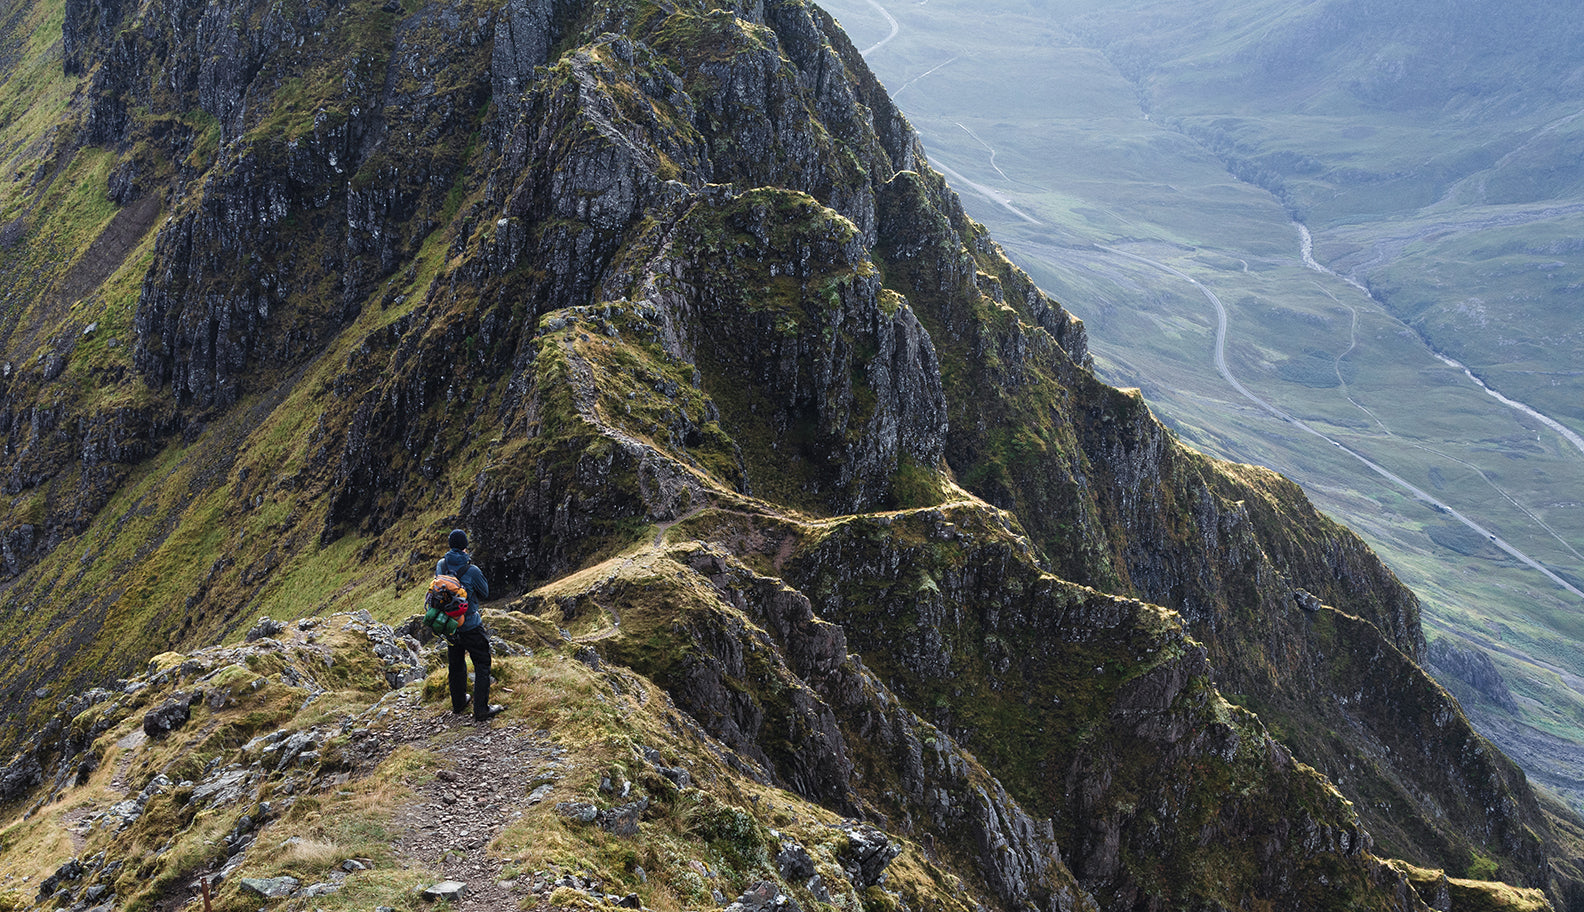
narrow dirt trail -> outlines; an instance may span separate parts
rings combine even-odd
[[[461,912],[490,912],[517,908],[536,886],[528,879],[506,879],[505,859],[492,852],[492,841],[531,808],[553,797],[564,767],[564,749],[551,743],[547,734],[504,716],[479,725],[466,715],[418,710],[392,726],[393,739],[425,748],[445,761],[435,777],[414,783],[414,797],[390,822],[401,835],[393,847],[402,860],[438,871],[446,879],[467,884],[463,895],[448,907]]]

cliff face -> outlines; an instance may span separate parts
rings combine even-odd
[[[408,615],[446,530],[468,527],[494,591],[593,650],[585,658],[631,670],[662,689],[721,757],[812,802],[930,844],[980,901],[1005,908],[1422,908],[1440,895],[1387,858],[1544,889],[1559,907],[1581,903],[1574,836],[1417,665],[1424,649],[1415,600],[1365,548],[1272,472],[1215,462],[1180,446],[1134,394],[1100,385],[1089,370],[1083,327],[1007,261],[928,165],[913,133],[828,16],[800,0],[726,3],[583,2],[219,4],[14,1],[12,20],[60,30],[59,45],[6,44],[2,262],[5,292],[6,594],[42,622],[7,631],[5,684],[18,753],[0,780],[10,803],[61,777],[86,744],[68,740],[70,717],[25,746],[19,732],[54,717],[57,701],[139,667],[155,652],[222,640],[263,611],[285,617],[359,606],[390,622]]]

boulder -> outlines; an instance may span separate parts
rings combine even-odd
[[[430,886],[424,889],[421,894],[424,899],[432,901],[441,900],[458,901],[466,895],[467,885],[463,882],[447,880]]]
[[[162,737],[185,724],[190,719],[190,706],[193,701],[191,695],[177,694],[145,715],[142,726],[144,733],[150,737]]]
[[[243,889],[266,899],[282,898],[290,895],[296,891],[300,882],[296,878],[284,875],[272,878],[244,878],[240,880],[240,885]]]

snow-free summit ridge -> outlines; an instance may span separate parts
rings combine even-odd
[[[827,16],[807,2],[197,3],[16,2],[17,22],[64,21],[58,46],[5,45],[4,209],[5,385],[7,597],[38,621],[6,632],[8,869],[43,878],[72,857],[73,809],[170,781],[136,822],[144,836],[105,843],[97,879],[136,909],[177,901],[242,822],[191,801],[215,770],[252,763],[261,736],[314,731],[319,754],[249,799],[297,798],[236,872],[309,881],[331,857],[368,865],[314,907],[401,906],[414,886],[402,865],[439,881],[450,861],[406,858],[387,827],[426,790],[421,773],[462,739],[413,677],[388,675],[391,656],[426,674],[434,658],[401,637],[447,529],[466,527],[491,586],[502,652],[502,686],[524,693],[504,718],[587,774],[556,797],[577,806],[571,818],[534,816],[472,848],[518,885],[555,865],[658,910],[701,908],[771,886],[807,909],[1425,908],[1445,895],[1578,908],[1578,824],[1470,729],[1456,703],[1422,672],[1418,604],[1355,536],[1315,512],[1295,486],[1269,471],[1214,461],[1180,446],[1134,392],[1105,387],[1090,372],[1082,325],[1036,288],[963,211],[856,52]],[[367,618],[273,631],[328,650],[321,668],[271,653],[229,660],[231,696],[185,660],[132,687],[153,656],[226,648],[263,614],[292,621],[362,610]],[[77,251],[152,199],[162,212],[95,288],[63,298]],[[384,709],[384,726],[438,725],[433,743],[359,767],[353,731]],[[826,874],[815,836],[800,837],[826,893],[770,863],[778,836],[813,818],[831,825]],[[840,860],[865,825],[903,848],[884,882]],[[190,718],[159,747],[122,745],[143,714],[185,697]],[[364,835],[337,830],[333,819],[355,798]],[[1443,888],[1440,871],[1514,884]],[[257,908],[234,879],[220,889],[223,906]],[[385,624],[387,655],[363,644]]]

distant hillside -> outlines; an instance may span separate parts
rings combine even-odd
[[[1564,387],[1537,381],[1532,371],[1564,370],[1584,360],[1584,334],[1572,320],[1572,289],[1584,280],[1584,255],[1557,237],[1576,236],[1584,218],[1584,124],[1576,103],[1584,84],[1584,19],[1565,1],[1372,4],[1366,0],[1333,0],[1301,6],[1220,1],[1179,4],[1111,4],[1075,17],[1072,28],[1104,52],[1141,90],[1145,107],[1215,150],[1239,176],[1270,190],[1317,234],[1319,258],[1371,285],[1384,302],[1436,347],[1472,367],[1495,386],[1584,430],[1584,407]]]
[[[1470,117],[1497,121],[1532,116],[1573,103],[1584,57],[1584,28],[1570,3],[1549,0],[1497,3],[1481,0],[1380,4],[1362,0],[1327,0],[1299,5],[1245,0],[1190,0],[1180,3],[1063,4],[1076,29],[1100,44],[1136,78],[1149,81],[1165,109],[1187,111],[1229,102],[1220,112],[1349,116],[1362,110],[1388,111],[1450,122]]]

